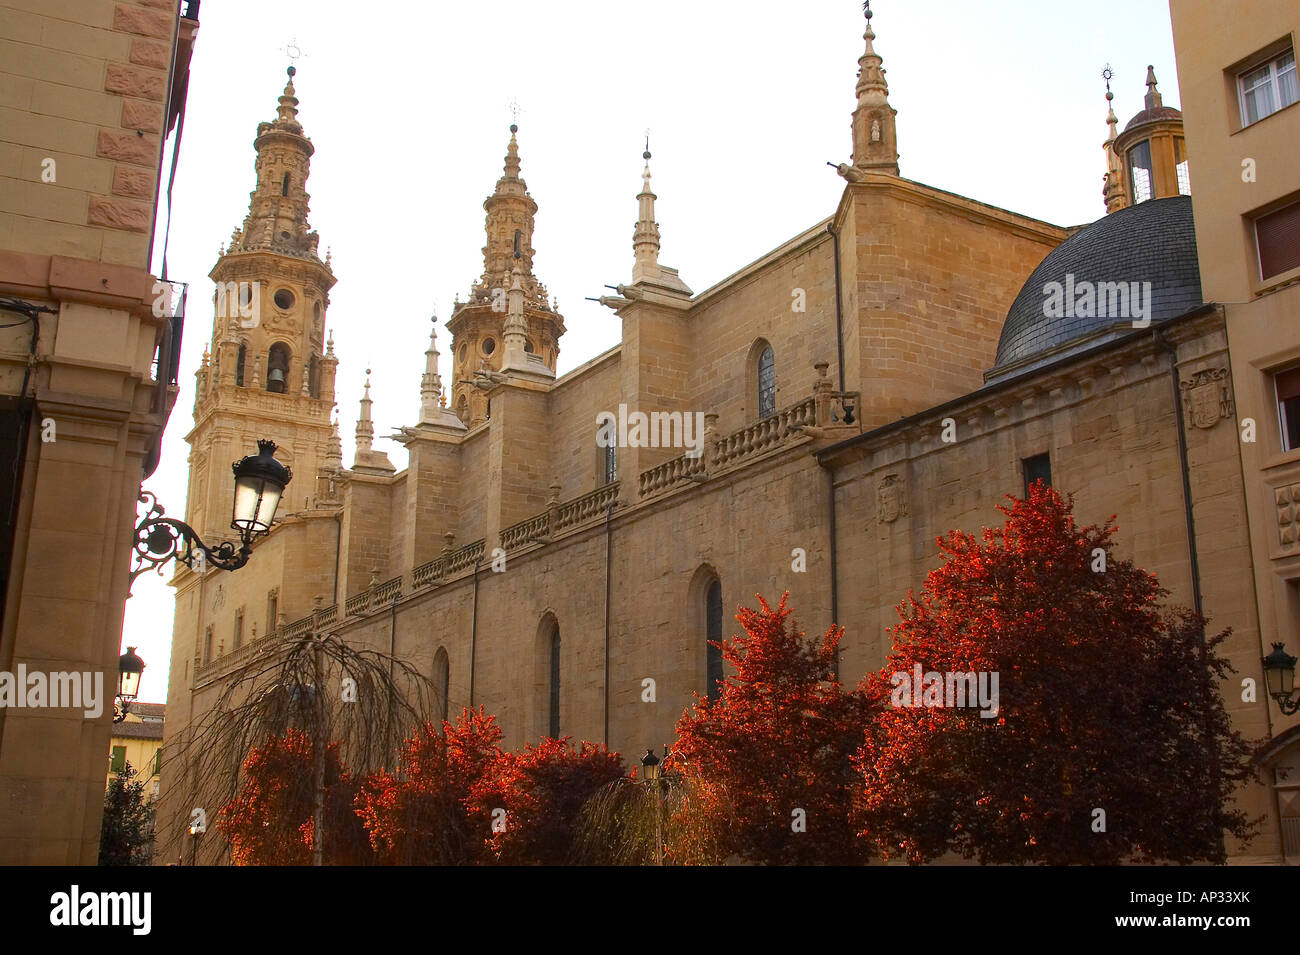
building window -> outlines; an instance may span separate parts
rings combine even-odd
[[[720,694],[720,684],[723,679],[723,660],[720,645],[722,638],[722,595],[720,581],[714,579],[709,586],[706,593],[706,692],[708,701],[715,701]]]
[[[1279,416],[1282,450],[1287,451],[1300,450],[1300,366],[1275,374],[1274,381]]]
[[[268,352],[266,390],[275,393],[286,393],[288,380],[290,357],[288,346],[282,343],[273,344]]]
[[[774,354],[771,346],[765,346],[761,352],[758,361],[758,396],[759,418],[765,418],[774,414],[776,410],[776,396]]]
[[[617,482],[617,449],[615,445],[611,444],[604,448],[604,484],[611,484]]]
[[[155,752],[155,754],[152,767],[151,776],[159,776],[161,771],[161,765],[162,749],[161,746]]]
[[[1026,499],[1030,496],[1030,488],[1037,482],[1041,480],[1045,486],[1051,486],[1050,454],[1044,453],[1023,459],[1022,466],[1024,481],[1024,495]]]
[[[236,367],[236,386],[243,386],[244,380],[247,346],[245,343],[240,343],[237,354]]]
[[[1127,153],[1132,201],[1136,204],[1151,199],[1153,195],[1152,186],[1152,167],[1150,147],[1149,141],[1143,141],[1130,148]]]
[[[126,748],[123,746],[113,746],[111,752],[110,772],[117,773],[122,771],[126,764]]]
[[[1185,140],[1178,136],[1174,141],[1176,175],[1179,195],[1191,195],[1189,168],[1186,153]]]
[[[560,652],[561,640],[558,625],[554,629],[550,642],[549,676],[548,735],[553,738],[558,738],[560,734]]]
[[[214,638],[213,628],[210,624],[206,630],[205,634],[202,661],[205,664],[209,663],[212,659],[213,642]]]
[[[1261,279],[1267,279],[1300,266],[1300,201],[1259,217],[1255,221],[1255,231]]]
[[[244,618],[244,609],[240,608],[235,612],[232,645],[232,649],[237,650],[242,646],[243,640]]]
[[[496,345],[494,340],[490,337],[483,340],[481,348],[484,355],[491,355],[495,350]]]
[[[267,635],[275,630],[277,625],[278,607],[278,590],[272,590],[268,593],[267,604],[267,617],[265,631]]]
[[[1242,126],[1248,126],[1295,102],[1300,96],[1294,51],[1289,49],[1284,53],[1272,60],[1240,74],[1237,79]]]
[[[312,398],[319,399],[320,395],[320,369],[318,357],[314,355],[310,359],[308,365],[308,375],[309,393]]]
[[[440,647],[434,656],[433,673],[433,684],[438,696],[437,705],[440,717],[444,721],[448,720],[449,708],[449,659],[446,649]]]
[[[468,420],[467,401],[464,395],[461,395],[457,402],[456,412],[461,421],[468,425]]]
[[[281,195],[283,196],[287,196],[291,179],[290,173],[286,172],[283,177]]]

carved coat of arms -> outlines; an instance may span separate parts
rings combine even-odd
[[[907,513],[905,492],[905,488],[900,477],[896,474],[890,474],[883,477],[878,485],[877,496],[877,512],[878,520],[882,523],[891,523],[901,516]]]
[[[1230,418],[1233,412],[1228,382],[1228,372],[1226,368],[1198,370],[1189,380],[1180,381],[1180,386],[1186,406],[1186,412],[1194,426],[1203,429],[1210,429],[1222,418]]]

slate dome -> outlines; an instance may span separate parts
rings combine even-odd
[[[1044,362],[1069,354],[1072,342],[1080,349],[1133,331],[1133,317],[1096,316],[1050,317],[1045,314],[1046,284],[1053,282],[1065,283],[1069,273],[1077,289],[1081,282],[1151,282],[1150,318],[1153,324],[1182,315],[1202,304],[1191,197],[1182,195],[1143,202],[1103,217],[1068,238],[1039,264],[1014,300],[1001,331],[995,365],[987,378],[999,377],[999,370],[1014,364],[1016,372],[1032,366],[1034,356],[1042,356]]]

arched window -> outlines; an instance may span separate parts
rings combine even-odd
[[[433,666],[433,684],[438,696],[437,703],[442,721],[447,720],[449,711],[449,680],[450,676],[449,659],[446,649],[440,647],[435,654]]]
[[[308,365],[308,373],[309,393],[312,398],[320,398],[320,389],[319,360],[314,354],[310,359]]]
[[[244,380],[247,345],[241,342],[238,348],[235,373],[237,386],[243,386]]]
[[[722,639],[722,597],[720,581],[715,578],[707,587],[705,612],[706,622],[706,672],[707,700],[712,701],[717,699],[720,693],[719,684],[723,678],[723,661],[721,649],[715,643],[720,644]]]
[[[560,734],[560,653],[561,641],[559,628],[557,623],[552,634],[550,644],[549,671],[548,735],[553,738],[558,738]]]
[[[290,356],[288,346],[282,343],[274,343],[268,352],[266,390],[271,392],[280,393],[286,393],[289,372]]]
[[[758,406],[760,419],[768,417],[774,414],[776,410],[776,396],[774,352],[769,344],[762,348],[758,358],[757,376],[758,388]]]
[[[467,401],[466,397],[462,394],[457,401],[456,412],[461,421],[468,425]]]
[[[283,175],[281,195],[283,196],[287,196],[291,179],[289,171]]]

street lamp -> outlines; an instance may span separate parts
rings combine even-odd
[[[126,653],[119,657],[119,686],[114,708],[113,723],[121,723],[129,711],[129,706],[137,697],[141,678],[145,663],[135,652],[136,647],[128,647]]]
[[[209,564],[222,570],[233,571],[243,567],[250,558],[253,538],[269,531],[282,493],[291,479],[291,470],[274,458],[275,442],[259,438],[257,455],[248,455],[231,465],[236,480],[231,527],[239,532],[240,543],[225,541],[213,546],[205,545],[194,529],[184,522],[163,516],[164,510],[151,492],[140,490],[139,501],[149,505],[148,512],[135,528],[134,556],[130,579],[131,583],[146,570],[157,569],[161,575],[163,564],[174,558],[193,568],[198,564],[200,571]]]
[[[1283,643],[1275,642],[1271,653],[1262,659],[1268,693],[1277,703],[1283,714],[1290,715],[1300,712],[1300,700],[1291,700],[1295,687],[1295,670],[1297,659],[1286,652]]]
[[[655,796],[655,865],[663,866],[662,813],[662,785],[659,772],[661,762],[652,748],[647,750],[641,761],[643,772],[643,778],[652,786]],[[664,753],[667,755],[667,746]]]

